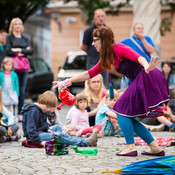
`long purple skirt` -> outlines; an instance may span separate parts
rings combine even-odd
[[[123,116],[130,117],[155,117],[160,116],[164,113],[162,107],[163,103],[169,100],[169,90],[167,81],[162,73],[157,69],[155,69],[148,74],[143,70],[137,75],[130,85],[122,95],[117,101],[113,107],[113,111]]]

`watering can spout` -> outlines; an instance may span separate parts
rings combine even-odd
[[[62,102],[57,108],[57,110],[61,110],[61,107],[66,104],[66,102]]]

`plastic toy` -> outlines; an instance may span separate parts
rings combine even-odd
[[[110,83],[109,88],[110,99],[114,99],[114,89],[112,83]]]
[[[64,91],[60,92],[59,91],[59,95],[58,98],[63,102],[60,104],[61,105],[56,108],[59,110],[61,110],[61,107],[64,105],[70,106],[74,104],[76,99],[75,96],[70,93],[69,89],[66,88]]]
[[[77,146],[73,146],[73,151],[74,149],[76,153],[79,153],[85,155],[95,155],[93,156],[97,155],[97,151],[98,153],[97,149],[88,149],[78,150],[78,147]]]

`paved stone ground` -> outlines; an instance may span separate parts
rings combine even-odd
[[[124,138],[108,137],[103,137],[98,140],[98,144],[97,146],[98,152],[97,156],[88,156],[75,153],[71,146],[69,146],[69,154],[62,156],[49,156],[45,154],[45,148],[26,148],[21,146],[21,142],[25,138],[21,138],[18,142],[11,142],[2,144],[2,147],[0,147],[0,175],[15,175],[19,174],[32,175],[84,175],[90,174],[94,175],[98,175],[102,174],[101,172],[108,169],[111,170],[122,168],[129,164],[143,160],[149,159],[155,157],[151,157],[140,155],[141,151],[148,149],[146,146],[137,146],[138,153],[139,153],[138,157],[119,157],[115,155],[117,151],[121,150],[126,146],[122,145],[117,145],[115,143],[124,142]],[[151,134],[155,137],[174,137],[175,133],[171,132],[155,132]],[[64,123],[66,114],[69,108],[69,107],[64,106],[60,112],[60,116],[63,123]],[[163,147],[167,155],[171,155],[175,154],[175,147],[174,146],[170,147]],[[19,132],[22,136],[21,123],[19,123],[20,128]],[[92,150],[92,147],[88,148]],[[113,174],[112,172],[108,175]]]

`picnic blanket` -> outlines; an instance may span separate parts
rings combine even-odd
[[[158,144],[160,146],[175,146],[175,139],[173,138],[161,138],[157,137],[159,138],[155,138],[155,140]],[[136,138],[138,139],[135,139],[135,145],[147,145],[147,143],[140,138]],[[124,142],[122,143],[117,143],[117,145],[123,145],[127,143]]]

